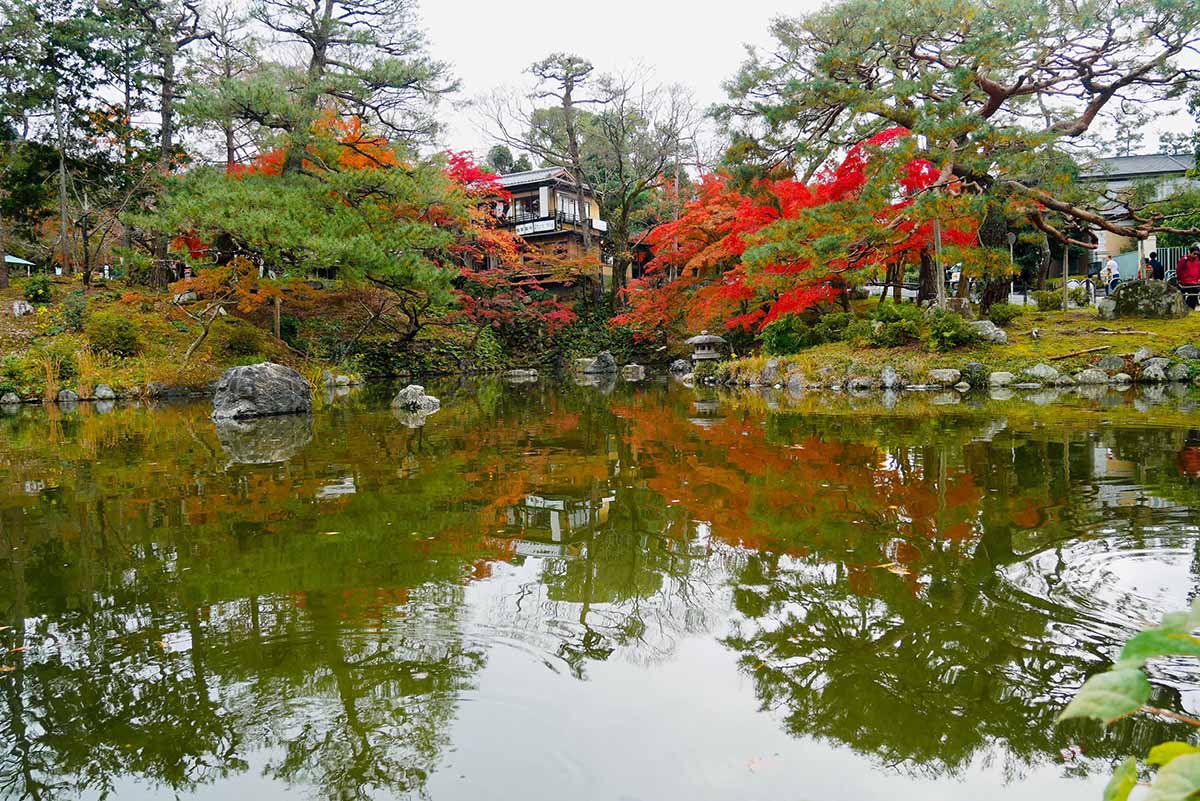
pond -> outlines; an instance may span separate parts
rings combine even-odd
[[[1053,402],[905,398],[893,409],[877,398],[728,395],[660,383],[606,387],[478,381],[431,386],[444,408],[423,422],[392,411],[382,389],[330,399],[308,417],[216,430],[207,404],[25,409],[0,420],[0,798],[635,799],[1098,799],[1114,759],[1187,732],[1164,722],[1055,726],[1055,716],[1088,674],[1104,669],[1131,631],[1188,602],[1200,584],[1196,511],[1200,499],[1200,424],[1194,397],[1070,396]],[[1180,664],[1154,675],[1157,706],[1195,709],[1196,676]]]

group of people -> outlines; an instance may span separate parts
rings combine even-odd
[[[1197,304],[1197,298],[1200,294],[1200,242],[1191,245],[1176,265],[1176,273],[1172,283],[1184,290],[1185,297],[1190,307],[1195,308]],[[1111,254],[1100,272],[1100,279],[1107,293],[1111,293],[1121,281],[1120,265]],[[1152,251],[1143,261],[1142,277],[1158,280],[1165,280],[1166,270],[1157,253]]]

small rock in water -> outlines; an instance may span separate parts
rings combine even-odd
[[[1058,370],[1044,363],[1040,363],[1031,368],[1024,370],[1022,374],[1026,377],[1035,381],[1042,382],[1051,382],[1058,378],[1060,374]]]
[[[644,380],[646,376],[645,367],[635,363],[631,363],[621,367],[621,375],[624,380],[628,382],[639,382]]]
[[[1140,368],[1143,370],[1153,367],[1157,367],[1165,372],[1168,368],[1170,364],[1170,360],[1162,357],[1151,357],[1140,362]]]
[[[1128,373],[1120,372],[1113,375],[1111,379],[1113,384],[1124,385],[1132,384],[1133,380],[1132,378]]]
[[[948,369],[934,369],[929,371],[929,375],[931,382],[947,386],[952,386],[960,382],[961,374],[959,370],[946,368]]]
[[[5,392],[0,398],[0,405],[16,405],[21,403],[20,397],[16,394],[12,392]]]
[[[611,352],[606,350],[599,353],[595,359],[590,362],[582,371],[586,373],[597,374],[606,374],[610,373],[614,374],[618,372],[618,366],[614,357]]]
[[[440,401],[435,397],[425,394],[424,387],[420,385],[410,384],[398,392],[391,402],[393,408],[430,414],[440,409]]]
[[[953,386],[954,389],[960,392],[966,392],[971,389],[971,385],[966,382],[961,382],[961,381]]]
[[[540,376],[536,369],[512,369],[504,372],[502,376],[505,381],[511,384],[528,383],[536,382]]]
[[[1090,368],[1081,371],[1074,376],[1075,383],[1086,385],[1097,385],[1109,383],[1109,376],[1104,371],[1094,368]]]
[[[1170,366],[1167,372],[1167,377],[1174,382],[1184,382],[1190,380],[1191,372],[1187,364],[1177,363]]]
[[[881,375],[881,383],[883,388],[888,389],[895,389],[904,385],[895,368],[890,365],[888,365],[883,368]]]
[[[1142,369],[1139,375],[1140,382],[1149,383],[1165,383],[1167,380],[1167,376],[1164,370],[1158,365],[1151,365]]]
[[[63,389],[58,392],[56,400],[59,404],[64,404],[75,403],[79,401],[79,395],[75,392],[69,389]]]
[[[102,384],[96,386],[93,392],[93,399],[100,401],[110,401],[116,399],[116,393],[110,386]]]
[[[1015,377],[1011,372],[999,371],[990,373],[988,380],[989,386],[996,387],[1008,386],[1014,382]]]
[[[1037,390],[1041,389],[1042,385],[1036,382],[1019,382],[1011,385],[1011,389],[1024,390]]]

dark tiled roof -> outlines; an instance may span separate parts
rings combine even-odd
[[[527,171],[517,172],[499,176],[498,181],[502,186],[508,187],[541,182],[565,173],[565,169],[558,167],[553,167]]]
[[[1182,174],[1192,169],[1195,165],[1195,155],[1181,154],[1176,155],[1160,154],[1148,154],[1097,159],[1095,164],[1083,170],[1080,176],[1085,179],[1094,179],[1105,178],[1110,179],[1148,177]]]

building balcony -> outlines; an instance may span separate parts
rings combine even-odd
[[[550,215],[511,213],[499,221],[502,226],[515,228],[515,233],[522,236],[563,231],[577,230],[589,222],[593,230],[603,233],[607,231],[607,225],[606,221],[596,219],[586,220],[580,218],[576,215],[564,212]]]

